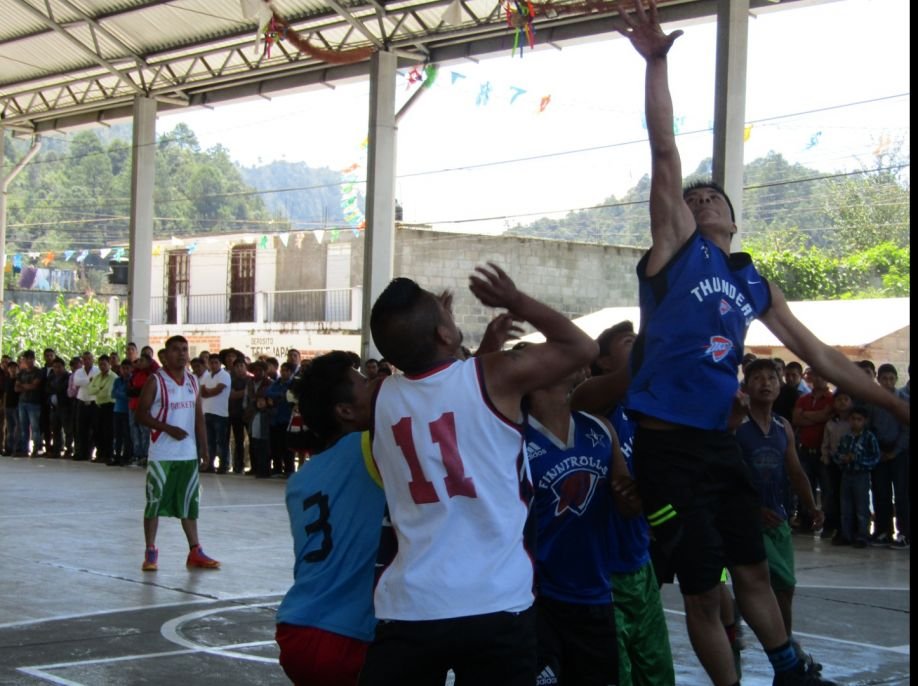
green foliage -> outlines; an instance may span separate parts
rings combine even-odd
[[[99,353],[115,350],[124,355],[125,339],[109,336],[108,317],[108,306],[99,300],[78,298],[68,303],[59,295],[56,305],[48,311],[27,304],[12,306],[5,315],[3,323],[2,352],[15,357],[27,348],[39,352],[49,346],[66,359],[87,350]],[[125,312],[122,306],[119,324],[125,321]]]

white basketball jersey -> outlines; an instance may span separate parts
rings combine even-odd
[[[501,611],[522,611],[532,605],[533,565],[523,541],[530,489],[522,453],[522,428],[499,415],[486,395],[477,359],[454,361],[417,376],[391,376],[381,384],[374,408],[373,454],[382,478],[392,523],[397,537],[397,555],[379,579],[374,596],[376,614],[379,619],[426,620],[461,617]]]
[[[196,404],[198,393],[198,386],[196,378],[186,371],[184,377],[184,383],[180,385],[163,369],[159,369],[151,377],[156,384],[153,401],[150,408],[151,416],[164,423],[184,429],[188,435],[180,442],[165,432],[151,430],[151,438],[148,459],[154,461],[170,461],[198,459],[195,430]]]

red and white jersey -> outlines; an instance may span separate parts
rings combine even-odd
[[[151,416],[157,420],[185,430],[188,435],[180,442],[165,432],[151,430],[151,438],[148,459],[152,461],[172,461],[198,459],[195,430],[196,404],[199,390],[196,378],[186,371],[184,375],[184,383],[180,385],[162,368],[151,375],[156,385],[150,411]]]
[[[396,557],[379,578],[374,597],[376,614],[379,619],[431,620],[528,609],[533,601],[533,562],[523,543],[531,488],[522,453],[521,427],[500,415],[486,395],[478,359],[446,363],[420,375],[389,376],[379,388],[374,407],[373,454],[381,476],[397,543]]]

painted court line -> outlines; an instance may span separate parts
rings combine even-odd
[[[283,594],[261,594],[259,595],[250,595],[230,596],[216,599],[206,598],[168,603],[126,607],[94,611],[90,612],[59,615],[42,618],[0,624],[0,629],[13,628],[51,622],[92,617],[112,614],[182,606],[208,603],[245,601],[256,598],[281,598]],[[264,604],[260,603],[253,606]]]

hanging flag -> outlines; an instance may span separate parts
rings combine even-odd
[[[70,250],[66,250],[65,249],[64,254],[65,261],[69,261],[74,255],[76,251]]]
[[[161,255],[162,250],[162,246],[157,244],[153,247],[152,254],[153,256],[157,256]]]
[[[482,106],[487,105],[490,97],[491,89],[491,85],[490,81],[481,83],[479,93],[476,99],[476,106]]]
[[[21,270],[22,264],[22,256],[19,254],[14,254],[12,263],[15,270]]]
[[[197,241],[190,243],[187,249],[187,250],[189,254],[195,252],[197,248]]]
[[[258,245],[259,247],[264,249],[268,248],[269,243],[269,239],[267,235],[262,235],[259,241]]]
[[[819,139],[822,135],[822,131],[818,131],[811,137],[808,143],[805,147],[806,150],[812,149],[814,147],[818,144]]]
[[[48,267],[52,264],[55,258],[55,252],[49,252],[44,255],[42,262],[43,266]]]
[[[172,235],[171,239],[171,243],[173,246],[180,247],[184,245],[184,242],[180,239]]]
[[[100,256],[103,260],[104,259],[111,253],[111,249],[109,248],[102,248],[104,249],[100,249]]]
[[[539,110],[540,113],[545,111],[545,110],[551,101],[551,95],[546,95],[541,98]]]
[[[295,245],[296,249],[301,249],[305,235],[305,233],[301,232],[296,234],[295,241]]]
[[[29,252],[27,256],[31,259],[37,259],[40,255],[40,253],[36,252]]]
[[[432,88],[438,75],[439,69],[436,64],[429,64],[425,66],[424,71],[425,76],[422,85],[425,88]]]
[[[751,133],[753,126],[752,124],[748,124],[744,126],[743,139],[743,143],[748,142],[751,136]]]
[[[288,246],[289,237],[289,233],[285,232],[281,232],[278,236],[281,242],[285,248]]]
[[[514,86],[509,87],[513,93],[510,99],[510,104],[512,105],[518,97],[526,93],[527,91],[521,88]]]
[[[330,234],[331,238],[331,242],[335,242],[338,238],[339,237],[339,233],[338,229],[333,229]]]
[[[76,260],[78,263],[82,263],[89,255],[89,250],[87,249],[88,250],[83,250],[77,258]]]
[[[456,26],[460,24],[462,19],[462,11],[461,0],[452,0],[442,15],[442,20],[444,24],[451,26]]]
[[[455,84],[458,79],[465,79],[466,75],[453,71],[451,73],[451,84]]]
[[[315,230],[312,232],[318,244],[321,244],[323,240],[325,231],[320,229],[319,230]]]
[[[117,261],[122,259],[125,253],[125,249],[123,247],[119,247],[114,250],[113,256],[113,260]]]

